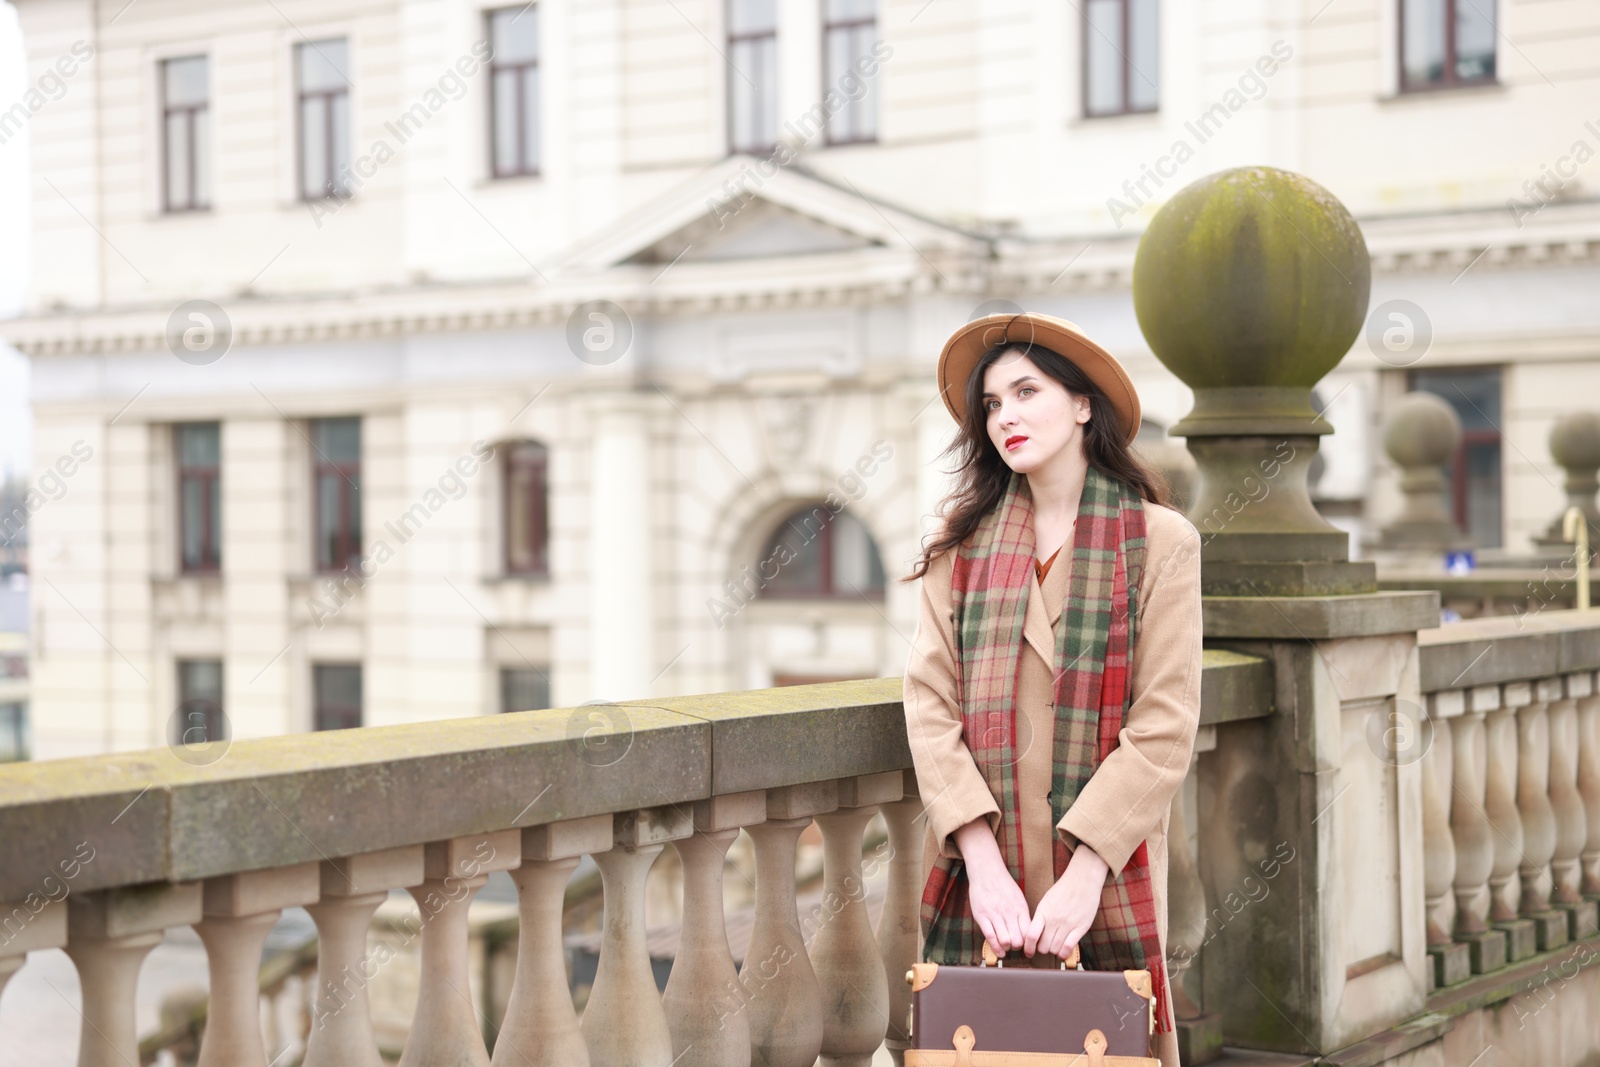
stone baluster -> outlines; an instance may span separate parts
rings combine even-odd
[[[203,919],[193,925],[206,949],[210,973],[207,1019],[197,1067],[267,1067],[268,1057],[262,1039],[260,973],[264,941],[285,908],[315,903],[321,891],[318,863],[310,862],[287,867],[220,876],[204,881]]]
[[[1564,913],[1552,913],[1550,865],[1556,846],[1556,824],[1550,797],[1550,765],[1549,702],[1561,696],[1559,677],[1533,682],[1533,700],[1518,709],[1518,758],[1517,803],[1523,826],[1523,844],[1519,872],[1521,880],[1520,914],[1535,922],[1537,950],[1549,952],[1566,944],[1568,920]]]
[[[1457,856],[1450,820],[1454,779],[1454,751],[1448,717],[1462,710],[1459,690],[1449,700],[1429,699],[1428,717],[1433,731],[1421,756],[1424,851],[1423,878],[1426,922],[1425,935],[1433,970],[1433,983],[1436,988],[1457,984],[1471,977],[1471,948],[1454,940],[1456,901],[1453,891],[1456,878]]]
[[[455,1067],[488,1067],[490,1061],[470,987],[468,921],[470,903],[494,871],[515,868],[520,862],[520,830],[513,829],[428,843],[424,852],[424,881],[409,890],[419,907],[421,970],[416,1006],[399,1067],[435,1067],[441,1063]]]
[[[109,889],[68,895],[66,952],[78,971],[82,992],[82,1023],[77,1067],[127,1067],[140,1063],[135,1018],[135,1001],[138,973],[145,956],[162,940],[165,929],[199,922],[202,912],[202,886],[200,882]]]
[[[603,814],[522,829],[521,864],[511,875],[518,888],[520,921],[515,973],[504,1020],[493,1049],[493,1067],[589,1067],[589,1056],[573,1006],[566,967],[562,925],[566,886],[583,855],[610,850],[613,838],[613,816]]]
[[[824,1011],[821,1062],[825,1067],[869,1067],[874,1053],[883,1042],[889,1020],[888,981],[867,912],[862,867],[862,844],[865,828],[882,803],[898,801],[903,794],[903,772],[893,771],[839,780],[837,784],[838,809],[815,817],[824,841],[824,883],[822,901],[810,947],[810,957],[818,982]]]
[[[1489,927],[1490,894],[1489,879],[1495,864],[1495,842],[1486,809],[1488,756],[1485,739],[1485,714],[1499,706],[1499,686],[1486,686],[1459,692],[1460,714],[1435,714],[1449,732],[1448,737],[1435,736],[1434,745],[1449,743],[1452,748],[1451,830],[1455,848],[1455,874],[1453,884],[1455,903],[1454,939],[1467,946],[1471,971],[1484,974],[1506,964],[1506,937],[1503,931]],[[1430,702],[1447,705],[1453,702],[1446,693],[1430,696]]]
[[[902,977],[921,956],[920,905],[924,873],[921,866],[923,806],[918,795],[914,771],[903,771],[903,799],[881,806],[887,827],[888,886],[876,934],[888,982],[889,998],[889,1019],[885,1041],[896,1067],[903,1065],[905,1049],[910,1045],[909,1017],[912,991]]]
[[[1579,699],[1578,706],[1578,787],[1584,802],[1586,815],[1586,844],[1581,855],[1582,877],[1581,887],[1586,899],[1600,899],[1600,692]]]
[[[1489,880],[1491,922],[1506,933],[1508,962],[1516,962],[1537,952],[1533,923],[1519,918],[1518,906],[1520,891],[1517,876],[1523,845],[1523,829],[1516,803],[1518,764],[1518,732],[1515,706],[1509,706],[1509,698],[1515,694],[1514,687],[1508,685],[1503,693],[1501,707],[1486,717],[1487,770],[1486,775],[1485,809],[1493,834],[1494,859]]]
[[[318,930],[317,972],[310,1005],[311,1017],[302,1067],[384,1067],[373,1036],[368,987],[380,965],[369,961],[367,953],[368,932],[373,916],[392,888],[410,888],[424,880],[424,849],[420,846],[408,846],[325,861],[320,868],[320,901],[306,907]]]
[[[60,901],[66,898],[51,896],[30,896],[16,903],[0,903],[0,917],[5,921],[0,927],[0,995],[10,979],[25,963],[28,952],[66,946],[67,940],[67,909]],[[51,894],[61,891],[66,884],[53,875],[46,876],[44,888]]]
[[[580,1025],[593,1067],[670,1067],[673,1061],[672,1037],[657,989],[645,939],[645,890],[649,869],[667,842],[687,837],[693,832],[692,811],[670,806],[615,815],[612,849],[594,856],[602,877],[605,906],[602,945],[593,986]]]
[[[1195,964],[1207,938],[1208,910],[1205,887],[1200,871],[1196,835],[1191,831],[1197,824],[1200,756],[1217,748],[1216,726],[1203,726],[1198,729],[1187,774],[1173,801],[1168,829],[1169,867],[1169,913],[1168,956],[1171,968],[1170,979],[1180,1058],[1184,1064],[1203,1064],[1220,1056],[1223,1037],[1221,1016],[1202,1010],[1190,991],[1199,985]]]
[[[720,796],[697,802],[693,808],[695,834],[674,842],[683,868],[683,918],[680,948],[662,998],[672,1040],[673,1059],[714,1067],[749,1067],[751,1053],[749,1021],[737,985],[738,977],[728,944],[724,915],[723,875],[728,851],[742,827],[757,824],[766,819],[766,793],[760,790]]]
[[[1551,703],[1549,709],[1550,763],[1550,800],[1556,824],[1556,841],[1551,863],[1552,905],[1568,915],[1568,937],[1572,940],[1586,939],[1596,933],[1597,916],[1594,902],[1584,900],[1582,889],[1582,853],[1588,838],[1587,815],[1578,780],[1580,745],[1578,700],[1592,694],[1593,672],[1583,672],[1565,676],[1565,698]]]
[[[799,837],[814,816],[837,807],[837,785],[830,781],[771,789],[767,795],[767,822],[748,829],[754,844],[757,879],[756,915],[750,945],[740,971],[740,984],[748,999],[754,1067],[812,1067],[821,1052],[824,1023],[820,987],[807,953],[799,923],[795,891],[796,849]]]

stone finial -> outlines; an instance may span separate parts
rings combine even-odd
[[[1391,460],[1401,469],[1400,486],[1405,498],[1399,516],[1383,527],[1377,543],[1380,547],[1444,552],[1468,547],[1470,543],[1456,528],[1446,502],[1446,483],[1442,469],[1453,457],[1462,433],[1459,417],[1448,402],[1430,392],[1411,392],[1399,400],[1388,415],[1382,444]]]
[[[1242,167],[1210,175],[1180,190],[1153,218],[1136,253],[1132,283],[1137,320],[1155,355],[1195,392],[1194,408],[1171,432],[1185,438],[1197,465],[1197,482],[1188,515],[1205,536],[1202,586],[1209,595],[1346,594],[1376,590],[1373,566],[1348,562],[1349,536],[1324,521],[1311,501],[1306,478],[1320,436],[1333,428],[1311,405],[1311,388],[1340,361],[1361,332],[1370,296],[1370,263],[1362,232],[1346,208],[1329,191],[1301,175],[1266,167]]]
[[[1574,412],[1563,416],[1556,421],[1549,438],[1549,447],[1552,458],[1567,472],[1563,487],[1568,497],[1562,509],[1543,534],[1534,539],[1537,544],[1548,545],[1565,543],[1562,535],[1563,515],[1568,507],[1576,506],[1583,512],[1591,528],[1591,544],[1600,536],[1600,511],[1596,504],[1596,494],[1600,484],[1597,474],[1600,469],[1600,412]]]

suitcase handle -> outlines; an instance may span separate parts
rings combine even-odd
[[[1004,963],[1003,958],[997,955],[987,940],[984,939],[982,949],[983,959],[982,966],[987,967],[992,966],[1003,969]],[[1069,954],[1060,958],[1060,969],[1065,970],[1071,968],[1082,970],[1081,955],[1078,945],[1074,945]]]

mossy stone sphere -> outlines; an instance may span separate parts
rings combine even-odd
[[[1556,421],[1549,438],[1549,448],[1553,459],[1565,469],[1593,469],[1600,465],[1600,415],[1592,412],[1577,412],[1564,415]]]
[[[1242,167],[1207,176],[1178,191],[1154,216],[1138,247],[1131,279],[1138,324],[1157,357],[1180,379],[1194,389],[1222,387],[1311,387],[1339,362],[1362,330],[1370,295],[1370,259],[1359,225],[1340,201],[1320,185],[1299,174],[1268,167]]]
[[[1462,433],[1460,420],[1452,405],[1435,394],[1419,391],[1407,394],[1395,403],[1388,417],[1384,433],[1384,448],[1391,459],[1400,466],[1410,468],[1443,466],[1454,454]]]

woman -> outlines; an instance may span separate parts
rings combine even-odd
[[[1041,314],[991,316],[965,325],[948,340],[938,365],[941,394],[960,428],[950,451],[959,461],[956,487],[941,509],[944,525],[906,581],[922,577],[918,631],[903,682],[908,734],[928,823],[924,860],[929,872],[922,905],[926,960],[977,964],[984,939],[1000,954],[1019,949],[1032,966],[1052,966],[1078,944],[1087,969],[1150,969],[1157,994],[1155,1054],[1165,1067],[1179,1067],[1166,970],[1167,829],[1172,797],[1186,774],[1199,716],[1201,635],[1198,534],[1183,516],[1164,504],[1165,484],[1130,451],[1141,406],[1119,362],[1071,323]]]

